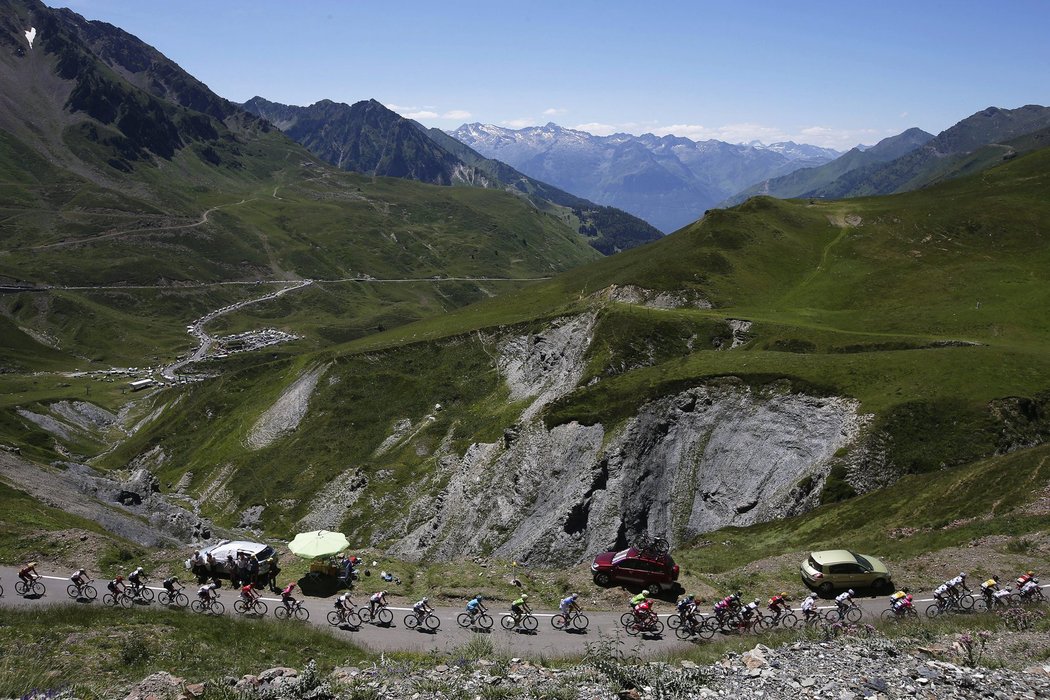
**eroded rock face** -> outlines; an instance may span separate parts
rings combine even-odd
[[[472,445],[463,455],[448,455],[440,461],[439,478],[448,480],[438,497],[418,503],[396,528],[402,536],[395,552],[407,556],[483,553],[539,563],[568,564],[581,561],[595,551],[621,545],[643,531],[665,534],[675,543],[726,525],[745,525],[772,519],[796,508],[799,492],[795,485],[806,476],[822,480],[836,451],[856,441],[864,424],[854,401],[786,393],[759,393],[745,386],[731,384],[715,387],[699,387],[645,405],[637,416],[609,436],[602,425],[584,426],[574,422],[547,430],[540,421],[524,423],[513,441]]]

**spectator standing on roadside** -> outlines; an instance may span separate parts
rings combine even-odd
[[[259,579],[260,564],[256,556],[252,554],[249,559],[248,563],[249,571],[249,575],[251,582],[257,586],[261,586],[262,585]]]
[[[236,589],[240,584],[237,565],[232,554],[228,554],[226,559],[225,566],[226,570],[231,581],[231,586]]]

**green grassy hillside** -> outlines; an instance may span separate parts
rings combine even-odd
[[[716,212],[696,225],[646,247],[608,258],[520,291],[311,354],[279,355],[256,365],[250,357],[215,365],[223,377],[189,390],[178,408],[104,458],[114,468],[158,445],[172,457],[161,475],[167,485],[192,470],[195,489],[204,490],[221,474],[231,498],[208,513],[230,523],[247,504],[267,503],[266,526],[286,535],[321,485],[352,466],[370,478],[370,499],[349,510],[344,525],[353,536],[368,537],[399,515],[384,507],[384,498],[432,471],[441,443],[461,454],[472,442],[497,441],[519,413],[493,363],[500,334],[537,330],[556,316],[592,311],[598,314],[580,386],[545,410],[547,426],[575,421],[613,426],[633,415],[644,402],[705,382],[727,382],[857,398],[883,441],[891,468],[901,472],[927,472],[1042,443],[1050,436],[1050,329],[1045,315],[1034,311],[1047,306],[1050,249],[1042,237],[1050,206],[1043,196],[1050,173],[1050,153],[1041,151],[973,177],[898,197],[814,203],[758,198],[732,210]],[[254,421],[304,370],[328,366],[308,414],[293,435],[255,452],[243,447]],[[607,301],[598,293],[616,284],[700,295],[714,307],[661,310]],[[419,425],[415,436],[387,454],[374,453],[398,419],[427,417],[436,402],[444,408]],[[753,323],[744,346],[727,351],[728,319],[746,319]],[[830,501],[850,493],[828,493]]]

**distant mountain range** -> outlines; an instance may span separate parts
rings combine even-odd
[[[245,103],[244,109],[269,121],[320,158],[345,170],[373,175],[411,179],[438,185],[462,185],[509,190],[526,197],[541,209],[555,208],[600,252],[610,254],[660,238],[660,231],[638,217],[612,207],[599,205],[530,177],[499,161],[487,158],[437,129],[429,129],[390,110],[375,100],[361,101],[351,105],[324,100],[308,106],[292,106],[272,102],[257,96]]]
[[[530,176],[596,202],[618,207],[647,220],[664,232],[671,232],[700,218],[704,211],[756,182],[831,161],[840,155],[839,151],[789,142],[766,145],[755,143],[744,145],[712,140],[698,142],[684,137],[622,134],[598,136],[552,124],[516,130],[478,123],[465,124],[448,134],[487,157],[498,159]]]
[[[843,198],[910,191],[940,181],[988,167],[1014,155],[1041,147],[1042,139],[1025,139],[1026,136],[1050,127],[1050,108],[1029,104],[1017,109],[988,108],[968,117],[935,137],[917,128],[910,129],[896,136],[885,139],[867,150],[853,149],[835,160],[818,167],[800,169],[788,175],[765,180],[725,200],[720,206],[734,205],[760,193],[780,198],[805,197]]]

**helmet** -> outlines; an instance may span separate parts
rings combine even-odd
[[[1034,576],[1034,571],[1028,571],[1025,573],[1029,576]]]
[[[818,593],[814,591],[813,593],[812,591],[809,597],[814,598],[818,598]]]
[[[786,591],[783,591],[779,594],[781,598],[782,597],[786,598],[788,594]]]
[[[759,598],[755,598],[753,602],[756,604],[758,604],[760,603],[760,599]]]
[[[965,579],[967,576],[966,572],[960,572],[959,575],[960,578]]]
[[[912,600],[912,596],[910,593],[905,596],[905,600],[909,602],[913,601]]]
[[[901,590],[906,594],[910,594],[910,588],[908,587],[903,587]]]
[[[992,579],[997,582],[1001,579],[1000,578],[998,575],[993,575]]]
[[[140,574],[143,570],[144,569],[140,566],[138,566],[135,571]]]
[[[476,595],[475,599],[479,601],[482,601],[483,599],[482,593],[481,595],[480,593]],[[383,591],[383,595],[387,594],[385,593],[387,592]]]
[[[740,599],[742,595],[741,591],[736,591],[733,595],[732,597],[737,598],[735,599]]]
[[[122,582],[123,580],[123,576],[121,575],[117,575],[115,580],[118,582]]]
[[[572,593],[570,597],[574,599],[577,599],[579,596],[579,594],[575,592],[573,593]]]
[[[426,603],[428,602],[428,597],[423,597],[421,602]]]
[[[523,593],[521,597],[522,600],[527,600],[528,598],[528,594]]]
[[[647,589],[643,590],[641,592],[642,595],[647,597],[650,596],[650,591]]]
[[[847,591],[850,596],[851,596],[855,595],[855,591],[852,589],[850,589]]]

